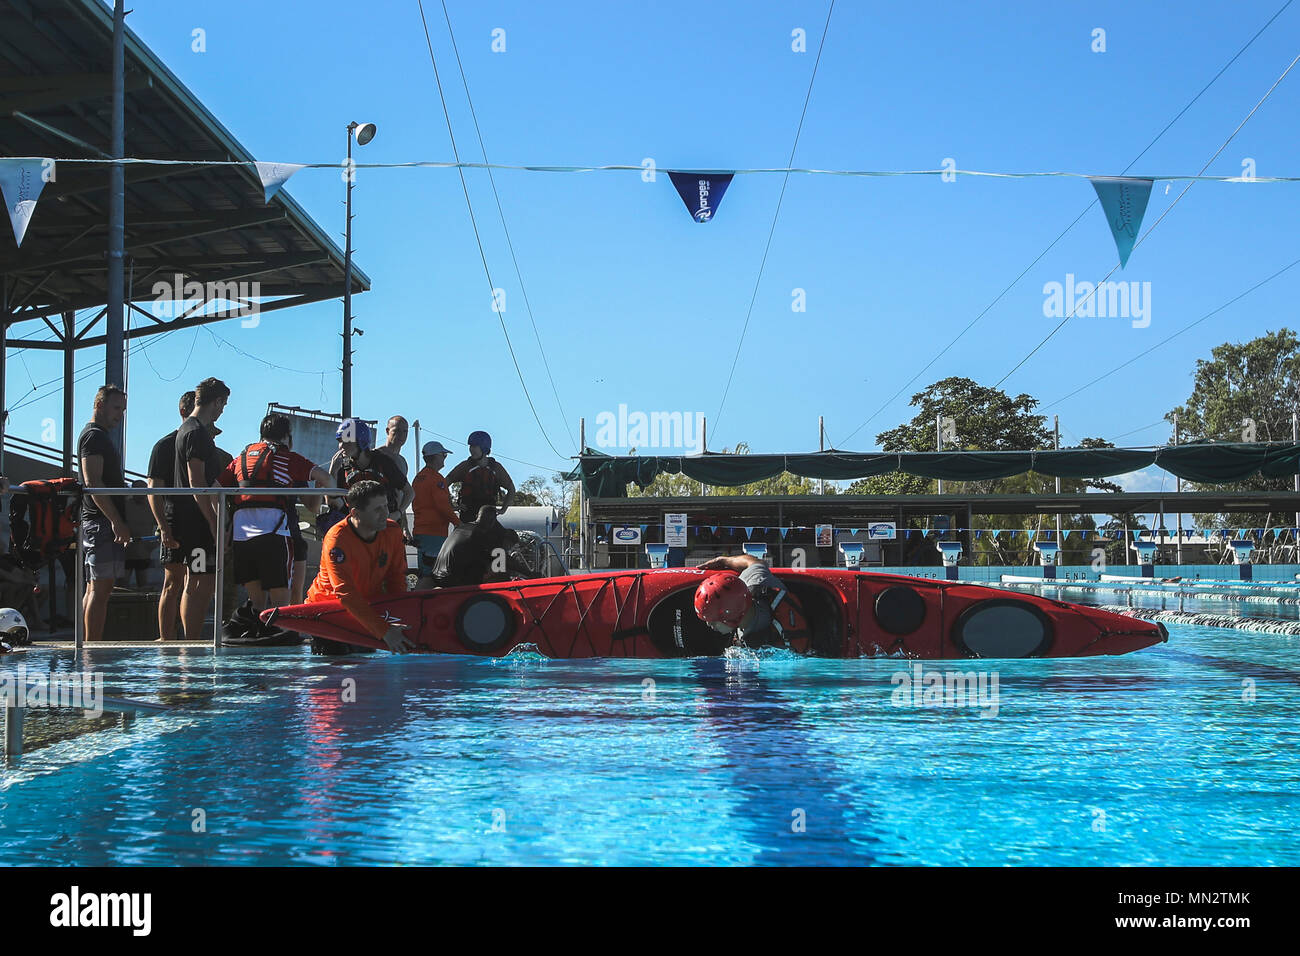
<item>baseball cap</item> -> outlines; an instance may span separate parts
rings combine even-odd
[[[424,444],[422,451],[422,455],[426,457],[441,454],[450,454],[450,451],[437,441],[431,441]]]

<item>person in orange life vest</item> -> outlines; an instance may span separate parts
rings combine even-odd
[[[405,537],[408,531],[403,502],[408,501],[409,483],[393,458],[374,450],[372,428],[359,418],[349,418],[342,421],[336,433],[341,452],[332,459],[330,474],[334,487],[351,488],[356,482],[366,480],[375,481],[383,487],[388,504],[389,518],[395,521]],[[342,510],[343,501],[335,497],[330,505],[336,510]]]
[[[448,529],[461,523],[452,506],[447,481],[440,472],[450,451],[436,441],[429,441],[422,449],[425,465],[417,474],[413,482],[414,535],[419,553],[422,575],[417,588],[429,588],[433,586],[432,569],[440,551],[447,539]]]
[[[289,588],[294,562],[294,546],[291,526],[298,522],[295,500],[289,495],[241,495],[232,498],[234,581],[244,586],[256,610],[287,605],[289,598]],[[314,481],[317,487],[325,487],[331,478],[325,471],[289,449],[291,423],[287,415],[272,413],[264,417],[260,426],[261,441],[248,446],[219,473],[216,483],[224,487],[303,487],[307,481]]]
[[[459,484],[458,497],[458,511],[462,522],[475,521],[483,505],[493,505],[498,515],[505,513],[514,498],[515,487],[508,473],[495,459],[489,457],[491,450],[491,436],[483,431],[474,431],[468,436],[469,457],[457,465],[446,478],[448,486]],[[504,501],[498,505],[499,492],[506,491]]]
[[[405,545],[401,530],[389,517],[386,490],[377,482],[362,480],[353,485],[347,494],[348,516],[330,528],[323,539],[320,571],[307,596],[307,604],[336,600],[373,636],[382,640],[393,653],[405,653],[415,646],[403,633],[403,626],[389,625],[369,603],[382,595],[406,592],[406,566]]]
[[[771,571],[767,563],[748,554],[720,556],[699,565],[700,571],[721,570],[721,574],[710,575],[696,590],[695,607],[698,617],[719,633],[733,635],[735,645],[752,647],[763,646],[785,647],[806,654],[810,644],[809,629],[802,609]]]

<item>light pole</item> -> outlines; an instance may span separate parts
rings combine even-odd
[[[351,309],[352,241],[351,237],[352,205],[351,194],[355,178],[352,163],[352,145],[354,136],[358,145],[365,146],[375,137],[376,127],[373,123],[359,124],[353,120],[347,127],[348,134],[346,175],[346,206],[344,290],[342,393],[342,417],[352,416],[351,401],[351,352],[352,320]]]

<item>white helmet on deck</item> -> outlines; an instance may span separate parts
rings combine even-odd
[[[0,608],[0,641],[16,646],[30,645],[30,637],[27,623],[23,615],[15,609],[9,608]]]

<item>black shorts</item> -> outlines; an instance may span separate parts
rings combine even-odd
[[[308,555],[308,546],[306,541],[299,530],[296,534],[291,528],[291,537],[293,544],[293,558],[294,562],[306,562]]]
[[[216,569],[215,543],[211,528],[205,516],[196,507],[192,510],[176,510],[172,520],[172,530],[180,545],[177,552],[167,552],[178,557],[180,562],[186,565],[188,573],[214,574]]]
[[[184,553],[180,548],[172,549],[160,543],[160,565],[165,567],[169,565],[182,565],[186,563]],[[165,515],[167,528],[173,538],[177,536],[175,519],[169,508]]]
[[[245,541],[236,541],[233,545],[234,569],[237,583],[246,585],[257,581],[264,590],[288,588],[292,570],[294,546],[291,537],[274,533],[255,536]]]

